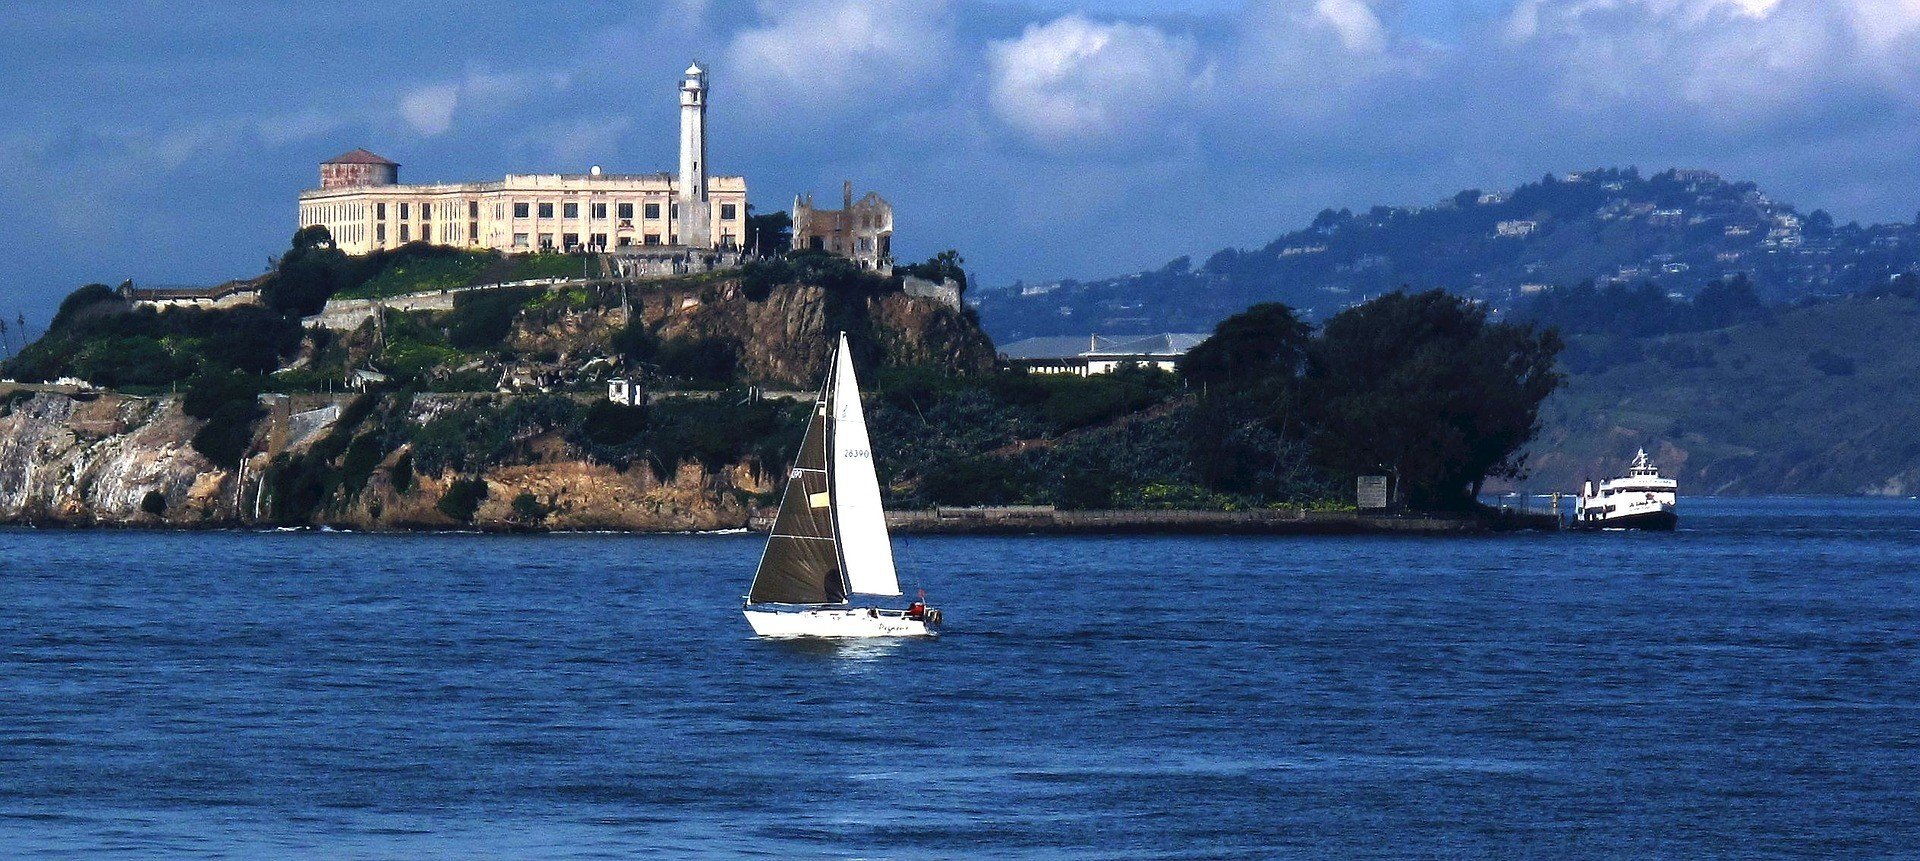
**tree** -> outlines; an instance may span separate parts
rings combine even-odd
[[[1188,352],[1179,362],[1179,373],[1190,382],[1210,386],[1233,385],[1236,381],[1252,382],[1277,374],[1294,378],[1303,369],[1312,331],[1288,306],[1278,303],[1263,303],[1255,306],[1218,324],[1212,336]]]
[[[783,254],[790,248],[792,239],[792,223],[790,215],[784,211],[761,214],[754,214],[749,204],[745,240],[746,249],[757,254]]]
[[[275,310],[294,316],[306,316],[318,313],[332,294],[351,285],[355,272],[348,256],[336,247],[330,234],[324,226],[312,225],[295,232],[288,253],[282,256],[262,291],[264,301]]]
[[[949,249],[940,252],[925,262],[904,268],[904,273],[935,282],[952,281],[956,283],[963,295],[967,287],[967,275],[964,269],[965,260],[956,249]]]
[[[1202,390],[1188,427],[1189,455],[1199,482],[1216,491],[1272,498],[1296,497],[1316,483],[1305,461],[1299,405],[1301,381],[1311,341],[1311,330],[1289,307],[1278,303],[1259,304],[1218,324],[1212,336],[1188,352],[1178,364],[1181,376]]]
[[[1393,293],[1330,318],[1312,349],[1305,386],[1314,462],[1344,480],[1361,474],[1393,473],[1412,506],[1454,510],[1470,507],[1487,476],[1519,477],[1525,472],[1521,447],[1539,431],[1539,406],[1562,382],[1553,365],[1563,345],[1556,331],[1537,331],[1531,326],[1489,322],[1485,308],[1438,290],[1417,294]]]

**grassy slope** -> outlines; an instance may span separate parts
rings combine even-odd
[[[1644,357],[1594,374],[1575,375],[1544,409],[1542,436],[1531,446],[1534,475],[1524,486],[1537,491],[1575,490],[1584,477],[1616,474],[1638,446],[1645,445],[1667,472],[1682,479],[1684,492],[1730,494],[1805,493],[1870,493],[1904,495],[1920,492],[1920,398],[1915,397],[1920,375],[1920,303],[1906,298],[1856,299],[1781,312],[1776,322],[1640,342]],[[1711,367],[1679,367],[1656,356],[1677,346],[1710,354]],[[1809,353],[1823,350],[1854,361],[1853,374],[1831,374],[1809,360]]]

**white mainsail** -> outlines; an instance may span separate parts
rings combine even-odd
[[[847,341],[843,333],[839,342],[831,403],[834,409],[832,438],[832,496],[836,514],[836,532],[850,592],[891,597],[902,594],[897,580],[871,448]]]

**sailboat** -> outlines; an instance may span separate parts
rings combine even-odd
[[[919,599],[906,609],[853,606],[851,596],[897,597],[901,595],[857,382],[845,334],[841,333],[826,379],[813,408],[774,523],[742,609],[755,634],[768,637],[895,637],[932,635],[942,616]]]

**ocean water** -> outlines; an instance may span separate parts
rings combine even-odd
[[[756,536],[376,536],[337,534],[0,531],[0,858],[544,859],[549,858],[1889,858],[1920,852],[1920,502],[1689,499],[1678,534],[1517,535],[1488,538],[895,538],[904,569],[948,615],[938,640],[848,645],[755,641],[736,608],[761,545]]]

